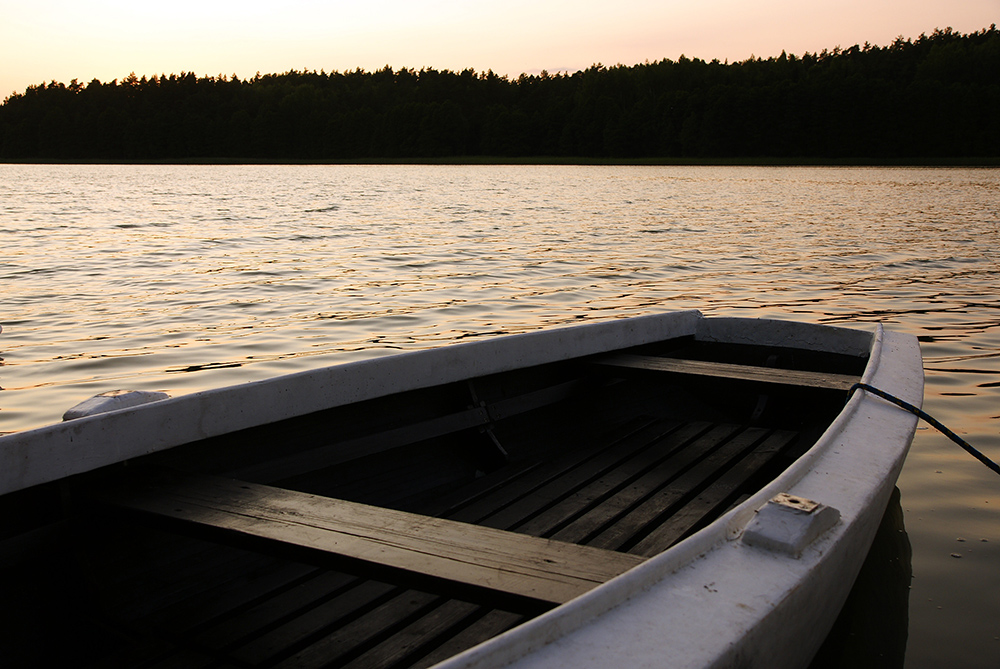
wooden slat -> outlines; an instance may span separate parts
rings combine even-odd
[[[405,444],[414,443],[467,429],[489,425],[491,420],[485,407],[474,407],[459,412],[421,421],[376,433],[333,443],[329,445],[275,459],[231,472],[232,476],[261,481],[277,481],[365,456],[383,452]]]
[[[669,445],[668,457],[661,458],[642,471],[627,486],[616,489],[613,495],[596,504],[550,537],[554,539],[576,543],[589,543],[589,539],[611,526],[618,519],[627,525],[625,518],[630,510],[663,486],[665,482],[672,480],[715,449],[722,443],[738,432],[739,426],[726,424],[718,425],[707,431],[704,425],[695,424],[686,427],[700,428],[682,433],[678,436],[684,437]],[[634,532],[640,531],[643,526],[630,526]],[[631,537],[625,536],[622,541]]]
[[[696,491],[742,453],[755,445],[767,435],[767,431],[759,428],[748,428],[730,437],[710,453],[675,478],[671,477],[667,485],[645,499],[624,517],[592,539],[589,544],[612,550],[620,550],[631,542],[637,533],[642,531],[655,520],[663,516],[664,512]],[[716,429],[731,433],[732,426],[719,425]]]
[[[272,596],[273,592],[294,586],[299,580],[306,579],[310,581],[309,575],[321,571],[307,565],[287,564],[272,560],[262,560],[257,556],[261,568],[234,569],[233,575],[210,575],[207,579],[201,575],[196,579],[211,584],[187,599],[159,609],[144,619],[143,623],[149,626],[181,632],[189,632],[214,625],[218,620],[226,618],[233,611],[245,606],[251,606],[254,601]],[[171,580],[176,582],[173,573]]]
[[[442,605],[407,625],[390,637],[344,665],[346,669],[368,669],[378,667],[407,666],[411,657],[419,657],[422,648],[432,649],[434,645],[439,645],[450,639],[466,621],[483,614],[483,608],[474,604],[453,600],[449,600]]]
[[[288,589],[276,590],[249,608],[235,610],[228,616],[214,624],[199,631],[194,638],[199,645],[217,650],[238,646],[240,641],[260,638],[266,631],[295,616],[314,609],[333,598],[333,594],[346,592],[358,584],[358,579],[341,573],[314,570],[314,576]]]
[[[139,547],[124,540],[114,540],[99,549],[94,549],[86,567],[92,578],[105,584],[100,593],[100,601],[105,610],[113,611],[129,624],[140,619],[147,621],[156,616],[172,617],[171,611],[182,611],[209,591],[219,592],[219,588],[233,587],[238,592],[243,591],[238,582],[247,578],[258,580],[264,578],[271,561],[262,562],[259,555],[229,547],[209,553],[201,551],[191,554],[182,549],[174,558],[173,547],[158,541],[152,545]],[[165,559],[150,559],[146,570],[127,568],[116,559],[120,555],[140,562],[153,555],[159,549]],[[142,599],[133,596],[138,589],[144,593]],[[186,624],[192,617],[185,614],[183,619]],[[200,609],[196,618],[204,611]]]
[[[769,436],[694,499],[686,504],[630,550],[633,554],[651,556],[658,554],[671,546],[689,530],[699,524],[705,516],[725,500],[752,476],[777,456],[797,437],[797,433],[786,431],[778,431]]]
[[[427,669],[487,639],[491,638],[508,630],[524,621],[524,616],[494,609],[457,634],[451,639],[412,665],[412,669]]]
[[[373,644],[399,621],[426,616],[438,608],[445,600],[435,595],[422,592],[410,591],[404,596],[395,597],[339,627],[281,662],[276,666],[296,669],[313,667],[318,668],[341,665],[368,650]]]
[[[860,377],[849,375],[773,368],[704,361],[625,354],[614,354],[596,359],[595,363],[601,365],[634,369],[742,380],[775,384],[841,390],[849,390],[856,383],[860,381]]]
[[[489,515],[480,517],[476,522],[490,527],[521,532],[524,523],[594,479],[611,470],[630,458],[641,449],[648,448],[659,439],[677,428],[677,424],[655,422],[619,440],[610,449],[605,445],[594,455],[560,471],[537,486]],[[472,509],[464,509],[462,513],[467,513]]]
[[[449,586],[459,594],[500,596],[527,603],[562,604],[642,562],[643,558],[477,526],[216,477],[177,474],[166,477],[153,475],[141,485],[124,488],[105,497],[120,506],[181,524],[202,533],[275,550],[303,560],[403,582],[413,586]]]
[[[280,619],[278,625],[255,632],[226,647],[227,654],[243,666],[270,666],[279,659],[319,638],[329,629],[339,629],[361,614],[392,600],[401,590],[388,584],[367,580],[359,580],[356,586],[317,606],[311,607],[285,619]]]
[[[647,442],[634,437],[646,430],[654,429],[658,433],[664,433],[676,428],[676,424],[656,425],[654,421],[646,419],[623,427],[588,443],[577,443],[578,447],[555,458],[536,464],[506,484],[483,487],[483,483],[490,481],[490,475],[469,485],[473,489],[481,489],[484,493],[470,495],[467,488],[461,495],[453,497],[445,496],[441,500],[452,504],[432,509],[433,514],[455,520],[508,530],[545,506],[537,491],[582,466],[587,466],[590,460],[604,457],[609,447],[622,454],[618,458],[624,457]],[[531,501],[523,508],[512,513],[506,511],[513,505],[520,504],[529,497]],[[497,514],[502,514],[505,518],[496,518]]]
[[[677,453],[694,441],[701,443],[707,440],[696,438],[708,429],[708,423],[690,423],[666,435],[658,435],[649,442],[651,446],[620,462],[597,477],[580,483],[578,488],[527,522],[518,526],[516,531],[537,536],[544,536],[571,543],[583,543],[582,539],[588,533],[565,535],[559,533],[552,535],[553,528],[558,528],[581,516],[596,514],[606,514],[615,515],[624,509],[617,501],[615,492],[631,491],[641,495],[647,488],[643,481],[637,481],[643,474],[663,461],[676,459]]]
[[[459,601],[451,600],[413,620],[389,617],[389,612],[406,611],[392,606],[380,607],[375,629],[403,627],[389,637],[380,640],[343,666],[349,667],[407,666],[424,653],[429,653],[442,659],[493,636],[523,617],[517,614],[494,611],[487,613],[488,608],[475,606]],[[442,497],[439,513],[453,512],[459,508],[468,510],[470,505],[481,508],[484,501],[487,507],[503,506],[506,495],[494,496],[501,489],[508,493],[512,488],[523,489],[526,482],[523,478],[533,479],[548,467],[536,463],[526,468],[508,467],[506,473],[496,472],[497,478],[489,474],[450,500]],[[289,658],[292,666],[324,666],[328,663],[338,665],[345,660],[342,654],[352,652],[343,640],[348,639],[363,646],[367,637],[363,629],[354,627],[346,637],[339,631],[333,631]],[[563,465],[554,464],[554,470],[567,475],[566,466],[571,462],[576,465],[593,455],[586,447],[565,455]],[[595,444],[597,452],[635,432],[634,427],[621,432],[613,431]],[[424,596],[412,591],[404,591],[396,596],[403,602],[410,601],[415,596]],[[658,432],[668,431],[672,428],[661,425]],[[502,628],[493,629],[496,621],[503,622]],[[480,515],[473,513],[473,519]]]

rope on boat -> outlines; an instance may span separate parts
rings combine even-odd
[[[848,399],[858,389],[864,390],[891,402],[917,416],[937,429],[994,472],[1000,475],[1000,465],[994,462],[944,425],[921,409],[884,391],[865,383],[856,383],[849,390]]]

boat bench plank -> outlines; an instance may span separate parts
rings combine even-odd
[[[310,562],[404,582],[415,587],[432,582],[472,596],[486,594],[515,601],[548,605],[564,603],[642,562],[643,558],[462,523],[217,477],[194,475],[153,473],[138,485],[130,485],[105,495],[114,505],[149,514],[213,538],[226,538],[257,547],[264,547]]]
[[[230,652],[241,661],[252,663],[266,662],[283,648],[297,648],[305,638],[315,639],[312,643],[288,658],[287,662],[299,666],[321,666],[328,662],[336,664],[347,661],[346,666],[387,666],[401,658],[408,658],[401,664],[407,664],[428,651],[421,649],[439,647],[428,657],[442,659],[511,627],[524,618],[521,614],[478,606],[471,610],[462,601],[450,600],[437,607],[429,606],[426,613],[414,616],[406,613],[406,603],[422,593],[399,589],[378,606],[376,619],[367,613],[366,609],[334,599],[328,604],[339,612],[351,612],[350,617],[361,616],[379,628],[403,626],[399,632],[379,642],[353,660],[345,660],[355,645],[365,645],[365,630],[354,625],[348,638],[336,630],[322,635],[321,630],[329,626],[329,614],[312,615],[308,612],[275,630],[265,631],[245,647]],[[574,468],[615,443],[635,432],[638,426],[621,430],[613,430],[586,448],[578,448],[547,464],[535,463],[526,467],[513,465],[478,480],[453,497],[446,496],[427,510],[447,517],[459,509],[472,512],[471,520],[504,506],[510,499],[497,493],[510,490],[511,479],[516,480],[515,489],[534,489],[540,480],[551,480],[572,472]],[[217,640],[206,634],[203,640],[217,648]],[[669,431],[669,427],[660,426],[658,431]],[[509,486],[498,486],[498,482],[506,482]]]
[[[287,589],[280,588],[249,607],[238,606],[229,614],[208,623],[201,613],[216,604],[213,596],[187,599],[188,613],[174,613],[174,620],[184,622],[181,627],[174,625],[171,631],[177,638],[192,635],[193,643],[200,648],[208,648],[241,663],[262,664],[285,655],[288,649],[301,647],[309,639],[316,639],[336,620],[348,620],[361,615],[379,597],[384,603],[394,598],[411,596],[412,591],[352,577],[336,572],[317,571],[314,578]],[[444,631],[438,636],[426,635],[420,643],[444,644],[430,656],[442,659],[506,629],[525,618],[522,614],[481,607],[470,613],[463,610],[459,601],[452,600],[427,615],[451,617],[455,627]],[[503,498],[496,499],[495,494],[514,479],[546,469],[541,462],[526,465],[509,465],[500,471],[482,477],[455,494],[438,498],[421,512],[445,516],[485,496],[491,498],[485,508],[495,510],[497,505],[503,505]],[[584,460],[633,431],[634,427],[610,432],[586,449],[576,449],[565,455],[556,470],[560,471]],[[419,648],[403,648],[394,634],[355,661],[377,654],[421,656]],[[304,566],[282,562],[290,568],[308,569]],[[395,626],[398,622],[382,620],[388,626]],[[353,581],[354,587],[344,587],[345,581]],[[196,558],[194,563],[205,564]]]
[[[476,642],[494,634],[478,628],[498,616],[509,626],[521,616],[453,600],[427,599],[421,592],[327,572],[319,580],[331,579],[330,584],[308,581],[286,593],[283,589],[253,607],[197,630],[197,647],[210,648],[239,663],[256,664],[289,662],[312,666],[324,658],[348,663],[344,666],[370,666],[378,660],[409,663],[440,644],[457,650],[475,644],[458,631],[467,629]],[[654,489],[670,478],[670,471],[677,471],[676,455],[712,450],[716,443],[740,433],[739,425],[679,424],[661,421],[642,421],[608,433],[547,463],[513,465],[477,480],[451,499],[442,498],[433,512],[461,516],[472,510],[471,520],[507,507],[512,500],[500,491],[519,490],[535,503],[522,509],[517,531],[564,541],[579,541],[606,522],[604,507],[632,506],[633,483],[620,489],[622,474],[630,479],[642,470]],[[717,500],[730,494],[734,484],[756,468],[753,462],[772,458],[780,445],[773,435],[758,446],[730,472],[679,510],[685,526],[698,520]],[[571,510],[582,497],[595,497],[596,507],[563,528],[564,507]],[[541,490],[555,484],[563,489],[566,481],[576,481],[552,507],[551,495]],[[378,641],[367,631],[387,628],[400,629],[399,633]],[[676,532],[670,521],[654,532],[656,543],[663,543],[664,530]],[[346,636],[332,620],[348,621],[358,618]],[[591,463],[614,454],[600,469],[593,469]],[[605,499],[604,489],[617,490],[612,499]],[[347,580],[353,580],[356,586],[339,590]],[[636,479],[637,490],[650,488]],[[660,466],[655,464],[663,455],[668,457]],[[423,602],[413,609],[414,597]],[[581,466],[591,472],[582,476]],[[434,650],[429,657],[442,657]]]
[[[706,361],[627,354],[614,354],[600,357],[593,361],[598,365],[622,368],[741,380],[776,384],[848,391],[861,380],[859,376],[820,372],[794,370]]]

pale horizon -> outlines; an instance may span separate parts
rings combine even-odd
[[[304,69],[327,72],[392,68],[492,71],[503,76],[579,71],[594,65],[629,65],[684,57],[736,62],[753,56],[767,58],[784,52],[795,55],[867,43],[884,47],[900,36],[909,40],[948,27],[965,34],[988,28],[1000,18],[1000,0],[849,0],[821,7],[790,0],[764,0],[753,5],[733,0],[640,1],[617,7],[591,0],[510,0],[501,6],[444,0],[413,2],[387,0],[375,6],[313,0],[291,0],[283,4],[178,0],[170,3],[100,0],[89,3],[49,0],[21,4],[3,0],[0,11],[0,100],[38,84],[122,80],[134,71],[137,77],[192,72],[199,76],[236,75],[242,78]]]

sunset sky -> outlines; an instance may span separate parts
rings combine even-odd
[[[241,1],[217,0],[31,0],[0,0],[0,99],[38,83],[122,79],[133,71],[140,76],[187,71],[200,75],[274,73],[303,69],[337,71],[391,67],[489,70],[505,75],[580,70],[596,63],[629,65],[681,56],[734,61],[754,56],[764,57],[866,43],[885,46],[897,36],[912,37],[948,26],[966,34],[1000,21],[1000,0],[844,0],[822,3],[784,0],[635,0],[623,3],[589,0],[505,0],[502,4],[461,0],[384,0],[377,2],[326,0]]]

